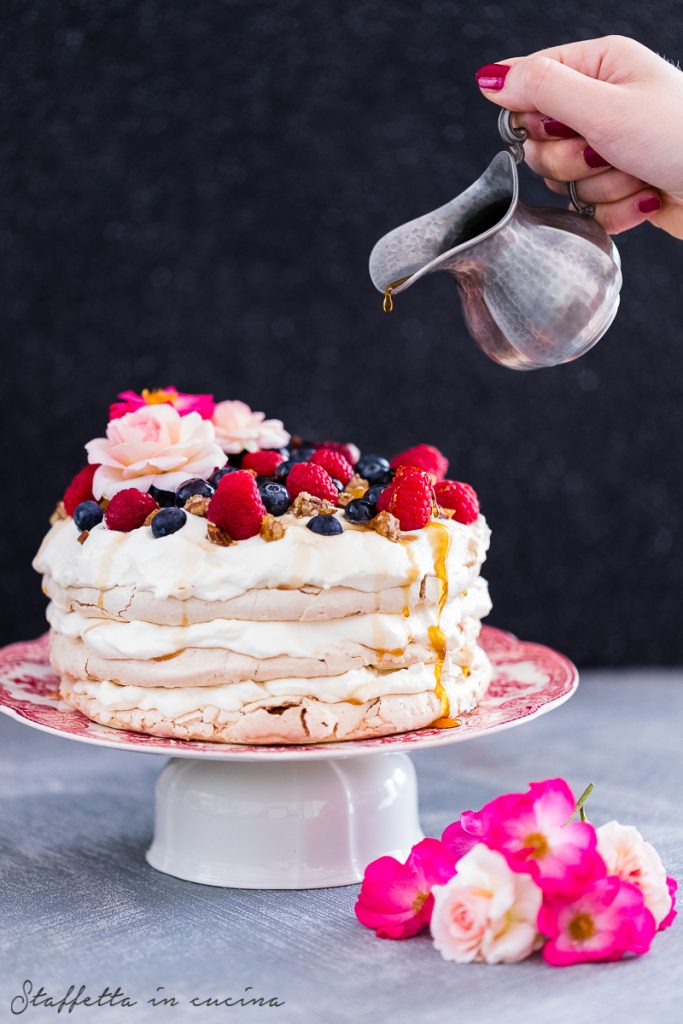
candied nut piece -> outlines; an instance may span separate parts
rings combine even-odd
[[[336,507],[333,503],[329,501],[310,494],[302,490],[297,496],[290,507],[289,511],[294,515],[298,517],[304,517],[313,516],[319,514],[330,514],[336,512]]]
[[[143,526],[151,526],[152,521],[161,509],[157,508],[150,512],[144,521]]]
[[[370,522],[369,526],[378,533],[391,541],[398,541],[401,531],[398,519],[390,513],[386,511],[379,512]]]
[[[267,541],[275,541],[280,539],[284,536],[285,530],[283,525],[276,517],[271,514],[266,514],[263,518],[261,525],[260,532],[261,537]]]
[[[57,521],[68,518],[64,502],[60,500],[56,505],[54,510],[49,520],[50,525],[54,525]]]
[[[345,508],[354,498],[354,494],[344,491],[339,494],[338,500],[338,504],[341,508]]]
[[[194,515],[197,516],[206,518],[210,499],[204,496],[198,495],[192,495],[185,503],[184,507],[185,511]]]
[[[207,522],[207,537],[210,542],[219,546],[228,546],[233,543],[232,539],[228,533],[212,522]]]
[[[78,543],[82,545],[87,539],[89,535],[89,530],[83,530],[79,535],[77,539]]]
[[[353,499],[360,498],[365,494],[369,487],[369,482],[358,474],[354,474],[346,485],[342,494],[349,495],[346,502]]]

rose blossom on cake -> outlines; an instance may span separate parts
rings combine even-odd
[[[596,829],[598,851],[605,862],[608,873],[634,885],[641,891],[646,907],[652,914],[659,930],[669,926],[675,917],[674,902],[676,887],[675,880],[668,878],[658,852],[641,834],[635,827],[623,825],[613,819]]]
[[[130,390],[118,394],[118,401],[111,404],[109,412],[110,419],[115,419],[148,405],[170,404],[182,415],[186,415],[192,412],[197,412],[202,418],[211,419],[214,408],[213,394],[191,394],[179,392],[174,386],[161,389],[143,389],[139,394]]]
[[[175,490],[182,482],[193,477],[206,478],[227,461],[225,453],[217,443],[213,424],[195,411],[182,416],[171,404],[144,405],[137,410],[111,420],[107,426],[106,437],[94,439],[86,444],[89,463],[100,463],[94,475],[92,488],[95,499],[110,498],[119,491],[132,486],[144,491],[153,485],[164,490]]]
[[[274,449],[286,446],[290,439],[290,434],[284,429],[282,421],[275,419],[265,419],[265,413],[253,411],[247,404],[240,401],[225,400],[214,407],[213,418],[217,441],[225,452],[233,455],[245,450],[251,452],[263,449]]]
[[[444,885],[437,885],[432,888],[434,903],[430,926],[435,947],[444,959],[461,963],[480,961],[488,963],[515,963],[529,956],[539,943],[537,920],[542,901],[542,893],[529,874],[512,871],[502,854],[478,843],[458,861],[455,875]]]

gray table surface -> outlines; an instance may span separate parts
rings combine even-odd
[[[537,957],[515,966],[455,965],[443,962],[426,935],[404,942],[380,941],[358,924],[352,912],[357,886],[305,892],[236,891],[195,885],[153,871],[143,859],[152,828],[153,784],[162,764],[161,758],[88,746],[45,735],[0,716],[0,1020],[48,1020],[162,1022],[241,1020],[306,1021],[493,1022],[497,1024],[593,1021],[645,1024],[681,1021],[683,928],[680,922],[658,938],[648,956],[621,963],[551,969]],[[634,670],[617,673],[587,673],[576,696],[562,708],[522,728],[471,743],[418,753],[414,758],[419,776],[423,827],[434,836],[463,808],[479,806],[502,790],[523,789],[530,780],[561,774],[579,791],[591,780],[597,785],[589,810],[596,824],[611,817],[637,825],[659,849],[670,872],[683,878],[683,823],[681,811],[681,724],[683,717],[683,671]],[[27,978],[60,999],[70,984],[86,984],[91,995],[118,984],[137,1005],[129,1008],[78,1008],[70,1015],[42,1007],[13,1016],[9,1005]],[[267,1008],[189,1007],[191,996],[240,997],[249,985],[253,994],[278,997],[284,1006]],[[160,985],[180,1003],[164,1010],[146,1003]]]

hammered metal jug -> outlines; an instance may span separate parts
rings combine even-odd
[[[568,362],[584,354],[605,334],[617,312],[622,278],[618,251],[607,232],[592,218],[594,208],[579,203],[574,182],[568,191],[576,210],[528,207],[520,201],[517,164],[523,159],[524,130],[512,126],[510,111],[502,110],[498,129],[509,148],[497,154],[478,180],[448,204],[392,230],[375,244],[370,257],[370,276],[377,289],[384,294],[384,308],[391,311],[394,299],[426,274],[444,270],[456,280],[468,329],[482,350],[495,362],[523,371]]]

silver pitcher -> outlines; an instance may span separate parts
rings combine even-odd
[[[470,334],[492,360],[511,368],[526,370],[568,362],[588,351],[607,331],[617,312],[622,278],[618,250],[607,233],[592,217],[595,208],[580,203],[573,182],[568,191],[576,210],[528,207],[519,200],[518,162],[523,159],[524,130],[512,126],[510,111],[500,111],[499,132],[510,148],[497,154],[479,179],[451,202],[388,233],[374,246],[370,258],[370,274],[374,285],[384,296],[384,308],[391,311],[394,299],[425,275],[437,271],[447,271],[456,280]]]

